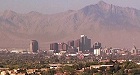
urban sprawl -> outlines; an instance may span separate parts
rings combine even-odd
[[[37,40],[34,40],[30,41],[30,46],[29,50],[24,49],[18,50],[20,49],[0,49],[0,75],[140,75],[140,62],[139,64],[140,58],[140,49],[137,49],[134,45],[132,49],[128,49],[122,48],[124,49],[119,48],[107,47],[102,47],[102,44],[99,42],[95,42],[92,47],[91,40],[85,35],[81,35],[80,39],[68,41],[67,43],[51,43],[50,45],[50,49],[48,50],[39,50],[39,44]]]

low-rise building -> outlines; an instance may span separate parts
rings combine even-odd
[[[90,69],[95,68],[106,67],[112,67],[114,65],[92,65],[91,64]]]

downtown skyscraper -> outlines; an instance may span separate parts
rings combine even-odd
[[[85,35],[81,35],[80,42],[80,44],[79,51],[83,51],[82,52],[86,50],[89,50],[91,47],[91,39],[90,39],[86,36]]]
[[[32,52],[37,53],[38,51],[38,42],[36,40],[32,40],[31,42],[30,40],[30,52]]]

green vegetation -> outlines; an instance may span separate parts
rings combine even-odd
[[[116,61],[109,60],[108,62],[99,62],[96,60],[92,61],[88,61],[89,57],[88,59],[79,59],[75,57],[71,57],[67,58],[66,56],[59,56],[61,57],[55,56],[51,56],[49,57],[44,54],[23,54],[5,53],[0,53],[0,67],[3,68],[10,68],[11,70],[13,69],[17,69],[19,68],[21,70],[17,70],[21,73],[26,73],[26,70],[29,69],[39,69],[34,72],[36,73],[26,74],[29,75],[39,75],[35,72],[40,72],[41,75],[53,75],[57,73],[61,74],[60,75],[64,74],[65,75],[97,75],[135,75],[140,74],[140,66],[136,64],[137,63],[131,61],[127,61],[122,63],[120,63]],[[67,66],[69,65],[61,66],[61,68],[55,69],[49,69],[49,64],[53,64],[52,63],[58,64],[56,63],[63,64],[73,64],[73,66]],[[106,67],[105,66],[98,68],[90,68],[91,65],[112,65],[114,66]],[[48,70],[47,71],[43,70],[42,72],[41,68],[48,68]]]

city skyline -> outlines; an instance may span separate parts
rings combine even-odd
[[[0,0],[0,60],[0,75],[140,75],[140,39],[139,41],[140,35],[140,4],[139,6],[140,1],[136,0]]]
[[[27,13],[33,11],[34,11],[46,14],[52,14],[62,12],[69,10],[77,10],[82,8],[88,5],[94,4],[93,5],[98,3],[100,1],[105,1],[107,3],[123,7],[137,8],[136,9],[140,10],[140,4],[139,6],[140,1],[138,0],[122,0],[124,1],[120,0],[95,0],[97,1],[93,0],[73,0],[75,1],[67,0],[58,0],[60,1],[54,0],[0,0],[0,12],[2,12],[6,10],[10,10],[20,13]]]

